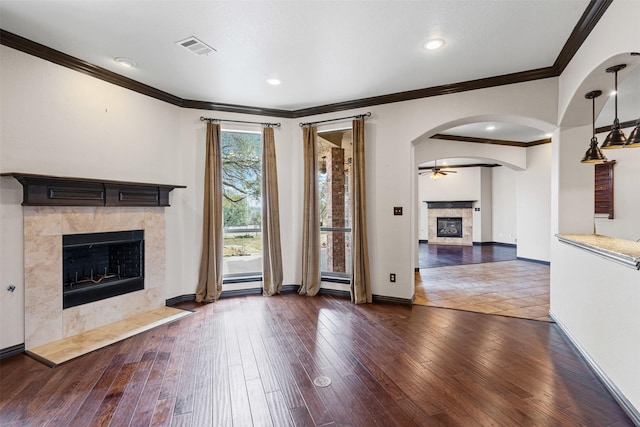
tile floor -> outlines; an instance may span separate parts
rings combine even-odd
[[[494,262],[429,268],[421,268],[416,274],[416,290],[415,304],[448,308],[544,321],[552,321],[548,315],[549,309],[549,266],[520,260]]]

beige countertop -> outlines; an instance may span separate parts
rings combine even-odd
[[[612,237],[595,234],[557,234],[556,236],[560,242],[572,245],[636,269],[640,269],[640,242],[631,241]]]

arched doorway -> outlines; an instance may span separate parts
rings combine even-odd
[[[415,303],[420,304],[548,321],[549,295],[550,179],[551,140],[548,125],[541,129],[521,124],[527,121],[505,122],[493,119],[489,121],[476,121],[452,126],[422,137],[415,143],[416,189],[416,248],[417,257]],[[446,221],[462,226],[462,236],[442,238],[440,225]],[[533,223],[532,217],[541,218]],[[528,231],[536,227],[534,234]],[[520,241],[521,232],[525,242]],[[444,176],[436,176],[444,171]]]

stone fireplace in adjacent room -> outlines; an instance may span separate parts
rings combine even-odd
[[[473,245],[473,205],[474,201],[427,201],[428,233],[428,244],[463,245],[469,246]]]

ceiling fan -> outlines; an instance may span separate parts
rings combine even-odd
[[[451,173],[457,173],[457,171],[449,170],[442,170],[442,168],[438,167],[437,166],[437,160],[434,161],[434,166],[426,169],[432,171],[430,177],[431,179],[436,180]],[[427,173],[426,170],[425,172],[421,172],[420,175],[423,175]]]

